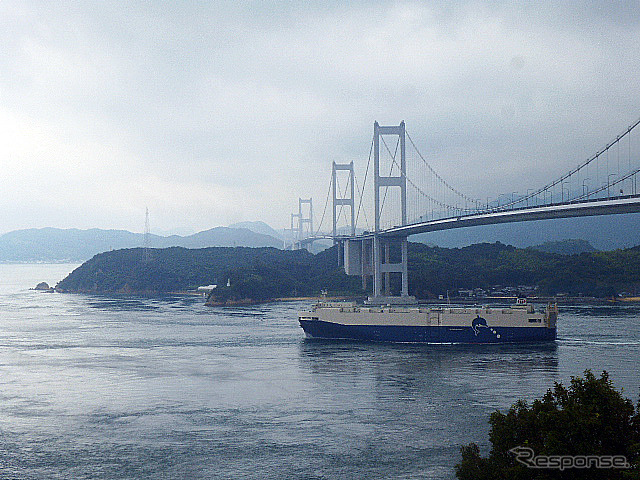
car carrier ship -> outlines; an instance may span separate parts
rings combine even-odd
[[[557,304],[549,303],[543,311],[537,311],[524,299],[518,299],[516,304],[509,307],[451,307],[395,306],[359,305],[354,302],[333,302],[321,301],[312,306],[309,311],[299,313],[299,323],[308,338],[361,340],[368,341],[417,343],[519,343],[552,341],[556,339],[556,324],[558,315]]]

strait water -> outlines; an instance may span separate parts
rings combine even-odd
[[[606,368],[617,387],[635,402],[638,398],[640,354],[640,306],[561,307],[558,342],[549,346],[508,346],[402,345],[306,341],[295,314],[307,303],[280,303],[247,308],[207,308],[199,297],[121,298],[44,293],[27,290],[42,280],[55,284],[74,267],[70,265],[0,265],[0,478],[90,479],[379,479],[453,479],[460,445],[474,441],[488,451],[488,416],[494,409],[507,409],[515,400],[539,398],[556,380],[566,383],[589,367],[597,374]]]

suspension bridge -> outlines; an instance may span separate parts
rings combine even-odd
[[[640,194],[637,183],[640,166],[640,129],[635,130],[640,123],[640,118],[600,150],[572,169],[540,187],[527,189],[526,193],[515,192],[485,201],[466,195],[441,176],[424,157],[408,133],[404,122],[391,126],[382,126],[375,122],[367,165],[361,186],[356,178],[353,162],[342,164],[333,162],[329,188],[322,217],[314,231],[312,199],[299,199],[298,212],[291,214],[292,248],[308,248],[315,240],[330,239],[340,247],[339,261],[347,274],[361,276],[365,290],[369,278],[373,279],[373,295],[368,299],[371,304],[413,303],[415,299],[408,294],[408,236],[420,233],[474,226],[537,220],[640,212]],[[331,231],[322,233],[324,224],[330,200],[333,208]],[[400,276],[400,295],[392,295],[392,279]],[[370,220],[367,215],[368,206],[373,206]]]

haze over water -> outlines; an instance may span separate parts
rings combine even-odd
[[[453,467],[459,460],[459,446],[474,441],[488,451],[488,415],[496,409],[506,410],[515,400],[539,398],[556,380],[565,383],[588,367],[598,374],[604,369],[634,403],[638,400],[640,352],[640,306],[560,307],[559,339],[554,345],[510,346],[401,345],[306,341],[295,314],[307,303],[279,303],[246,308],[207,308],[200,297],[120,298],[44,293],[27,290],[43,279],[54,284],[74,267],[70,265],[0,265],[0,478],[97,478],[101,479],[168,478],[342,479],[387,478],[454,478]]]

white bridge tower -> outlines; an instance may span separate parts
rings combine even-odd
[[[363,275],[363,287],[366,288],[366,279],[368,275],[373,275],[373,295],[369,298],[368,303],[375,304],[400,304],[415,303],[415,298],[410,296],[408,292],[408,241],[406,236],[382,236],[380,223],[381,209],[381,199],[380,192],[382,188],[395,187],[400,188],[400,209],[401,225],[407,225],[406,169],[405,140],[405,125],[404,121],[397,126],[381,126],[375,121],[374,126],[374,193],[375,227],[372,235],[359,239],[350,239],[345,242],[344,259],[346,273],[350,275]],[[400,174],[396,176],[385,176],[380,174],[380,138],[384,135],[393,135],[398,137],[400,150]],[[391,274],[401,274],[401,287],[400,296],[391,296]],[[393,257],[399,257],[400,261],[395,263],[391,262],[392,250],[400,254]]]

